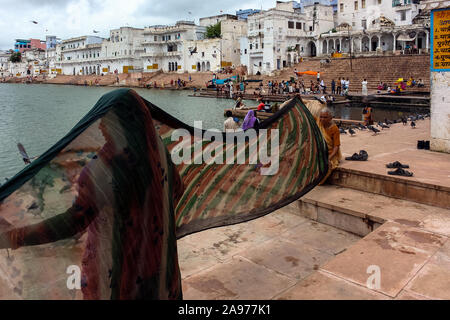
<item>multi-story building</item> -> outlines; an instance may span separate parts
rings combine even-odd
[[[248,39],[241,39],[241,63],[248,66],[249,74],[262,73],[269,74],[275,70],[285,67],[297,62],[301,56],[316,56],[319,44],[317,39],[317,35],[330,30],[334,27],[333,9],[329,1],[319,1],[298,3],[294,1],[285,2],[277,1],[276,6],[277,7],[251,15],[247,18],[248,28]]]
[[[179,21],[173,26],[151,26],[144,29],[144,41],[142,42],[143,52],[141,55],[144,71],[149,72],[154,72],[160,70],[167,72],[177,72],[192,71],[192,64],[187,60],[198,51],[197,42],[204,39],[206,27],[202,26],[197,26],[194,22],[188,21]]]
[[[9,76],[9,65],[10,61],[9,60],[12,52],[0,51],[0,77],[5,77]]]
[[[413,23],[413,19],[419,14],[418,0],[338,0],[337,28],[328,34],[321,36],[321,54],[325,55],[338,52],[355,55],[394,54],[416,47],[418,52],[427,52],[429,47],[429,31],[426,25]]]
[[[56,46],[58,42],[58,40],[56,36],[46,36],[46,49],[52,49],[56,48]]]
[[[56,47],[54,48],[50,48],[46,50],[45,55],[46,60],[45,62],[47,70],[47,74],[50,75],[54,75],[58,74],[57,65],[57,60]],[[62,70],[59,70],[59,73],[62,73]]]
[[[100,55],[103,39],[104,38],[93,36],[81,36],[64,40],[59,44],[57,44],[55,52],[60,50],[60,54],[57,58],[57,69],[61,69],[63,74],[70,75],[100,73],[100,67],[96,62]]]
[[[16,39],[16,41],[14,47],[14,51],[22,53],[25,51],[29,50],[38,49],[45,50],[46,48],[46,42],[38,39],[27,39],[29,40],[21,39]]]
[[[55,49],[56,61],[56,70],[61,69],[63,74],[70,75],[106,74],[111,72],[118,73],[124,73],[142,71],[142,64],[141,55],[143,51],[142,43],[143,41],[143,29],[128,27],[122,27],[122,28],[111,30],[109,39],[93,36],[86,36],[68,39],[57,45]]]

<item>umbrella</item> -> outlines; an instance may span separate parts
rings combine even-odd
[[[399,78],[396,82],[402,82],[405,80],[403,78]]]

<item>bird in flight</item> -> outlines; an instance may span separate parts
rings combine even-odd
[[[36,21],[29,21],[32,22],[34,24],[38,24],[38,22]]]
[[[93,30],[93,33],[99,33],[99,31]]]

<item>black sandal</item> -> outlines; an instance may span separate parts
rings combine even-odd
[[[403,168],[397,168],[397,170],[393,171],[389,171],[388,174],[391,175],[395,175],[408,177],[412,177],[413,175],[413,173],[402,169]]]
[[[395,162],[387,164],[386,167],[387,168],[409,168],[409,165],[404,165],[399,162],[400,161],[395,161]]]
[[[350,157],[346,157],[345,160],[352,161],[367,161],[368,157],[368,153],[364,150],[362,150],[358,153],[360,154],[355,153]]]

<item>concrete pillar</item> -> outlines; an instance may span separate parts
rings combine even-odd
[[[381,48],[381,35],[378,35],[378,48]]]
[[[363,52],[363,37],[361,37],[360,40],[360,52]]]
[[[350,51],[353,55],[354,52],[353,39],[353,38],[350,37]]]
[[[429,47],[429,35],[428,31],[425,31],[426,35],[426,49],[430,48]]]
[[[450,72],[431,72],[431,135],[430,150],[436,151],[450,153],[450,85]]]
[[[431,31],[431,41],[433,41],[433,49],[430,55],[433,60],[433,64],[431,64],[431,88],[430,92],[431,102],[431,132],[430,149],[436,151],[450,153],[450,68],[447,63],[438,52],[434,52],[435,48],[440,47],[442,49],[450,47],[442,39],[439,35],[450,36],[450,31],[442,21],[447,18],[450,13],[450,8],[442,10],[436,11],[432,9],[431,16],[433,23],[430,27]],[[427,46],[428,44],[428,33],[426,33],[427,37]]]
[[[371,42],[372,37],[370,35],[369,37],[369,52],[373,51],[372,50],[372,40]]]

